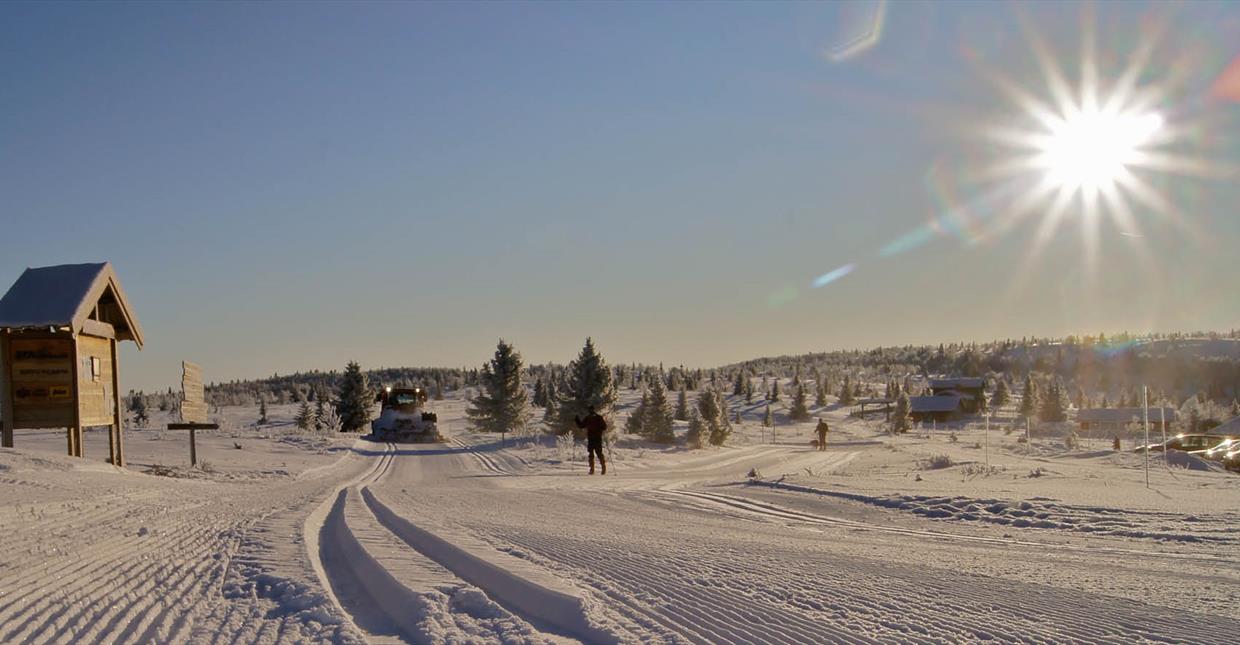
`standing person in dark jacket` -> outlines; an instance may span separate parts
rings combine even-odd
[[[827,435],[829,431],[829,427],[825,420],[819,418],[816,430],[818,437],[818,444],[817,449],[821,451],[826,451]]]
[[[607,425],[605,419],[597,413],[594,406],[589,406],[589,412],[585,418],[574,417],[577,427],[586,430],[587,434],[589,459],[589,474],[595,474],[595,454],[597,454],[601,467],[601,474],[606,475],[606,463],[603,451],[603,435],[607,429]]]

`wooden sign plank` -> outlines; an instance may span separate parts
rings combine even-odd
[[[207,407],[205,403],[205,392],[203,384],[201,367],[188,361],[183,361],[183,396],[181,406],[181,418],[183,423],[205,423],[207,419]]]

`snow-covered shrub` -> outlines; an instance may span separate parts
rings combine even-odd
[[[571,433],[556,435],[556,448],[557,456],[560,461],[569,461],[572,456],[574,448],[574,440]]]
[[[917,463],[920,470],[934,470],[948,468],[954,465],[954,462],[949,455],[939,454],[926,458],[919,459]]]

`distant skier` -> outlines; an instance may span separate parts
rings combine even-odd
[[[586,430],[589,456],[589,474],[595,474],[595,454],[597,454],[601,467],[601,474],[606,475],[606,463],[603,450],[603,435],[607,429],[607,424],[604,418],[597,413],[594,406],[590,406],[589,411],[585,418],[573,417],[578,428]]]
[[[825,420],[819,418],[816,429],[818,440],[817,449],[820,451],[826,451],[827,435],[829,431],[829,427]]]

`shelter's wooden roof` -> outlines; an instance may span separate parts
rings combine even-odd
[[[952,412],[958,410],[961,404],[961,397],[952,395],[939,395],[935,396],[917,396],[909,397],[910,405],[910,411],[919,413],[940,412]]]
[[[55,327],[69,327],[75,334],[83,332],[83,327],[93,323],[105,323],[113,328],[117,340],[132,340],[141,348],[143,344],[142,331],[110,263],[75,264],[26,269],[0,301],[0,329],[25,329]]]

